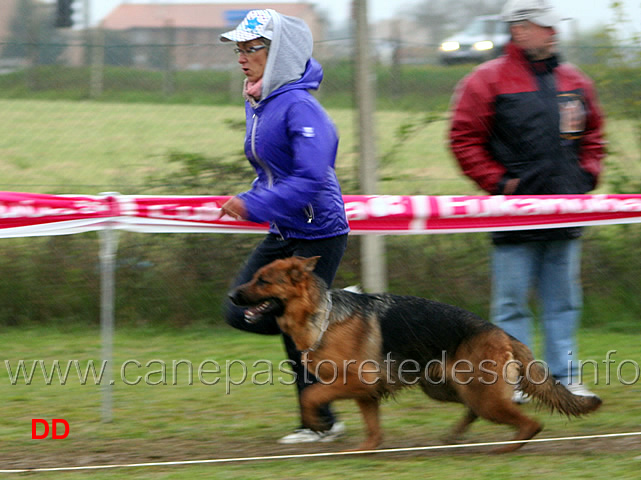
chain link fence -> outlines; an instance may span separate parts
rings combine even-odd
[[[158,94],[160,99],[180,95],[200,80],[210,87],[211,103],[236,102],[242,76],[231,48],[219,42],[214,34],[179,35],[175,29],[168,28],[157,31],[143,31],[131,33],[126,36],[121,33],[101,30],[55,32],[45,40],[38,37],[19,42],[11,38],[0,38],[0,76],[23,71],[23,84],[14,86],[33,91],[52,89],[64,89],[68,69],[86,69],[87,73],[84,83],[69,85],[90,98],[100,99],[102,95],[114,89],[134,88]],[[372,39],[373,62],[378,66],[379,88],[378,95],[384,98],[398,98],[417,86],[405,80],[413,71],[440,65],[439,45],[435,44],[408,42],[398,40]],[[614,45],[609,41],[604,44],[579,44],[570,41],[561,45],[561,55],[568,61],[587,68],[626,66],[638,68],[641,64],[641,45]],[[315,42],[314,55],[332,75],[327,74],[321,91],[351,93],[354,38],[347,38]],[[57,71],[51,70],[56,66],[61,68]]]

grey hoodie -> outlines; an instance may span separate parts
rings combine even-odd
[[[265,98],[271,93],[283,85],[299,80],[305,71],[306,65],[312,56],[313,46],[313,38],[311,32],[305,22],[301,19],[294,17],[282,15],[271,9],[267,9],[271,14],[271,19],[266,29],[273,31],[268,57],[263,76],[263,82],[261,98]]]

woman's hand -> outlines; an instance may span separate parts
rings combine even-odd
[[[221,217],[226,214],[237,220],[247,220],[247,211],[244,204],[243,200],[237,197],[231,197],[221,208]]]

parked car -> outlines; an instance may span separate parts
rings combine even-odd
[[[466,62],[481,62],[499,56],[503,51],[504,46],[509,42],[510,36],[508,26],[498,15],[477,16],[465,29],[458,33],[449,37],[442,42],[439,48],[439,58],[442,63],[447,65]]]

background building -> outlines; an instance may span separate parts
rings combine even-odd
[[[243,3],[213,4],[122,4],[116,8],[103,19],[100,25],[107,35],[116,34],[133,49],[132,54],[133,65],[140,67],[162,68],[163,46],[173,45],[171,55],[174,67],[179,70],[214,68],[229,64],[232,57],[231,49],[219,43],[219,35],[237,25],[249,10],[256,8],[255,4]],[[317,43],[325,37],[325,24],[311,3],[274,3],[267,6],[283,14],[298,17],[304,20],[310,28]]]

